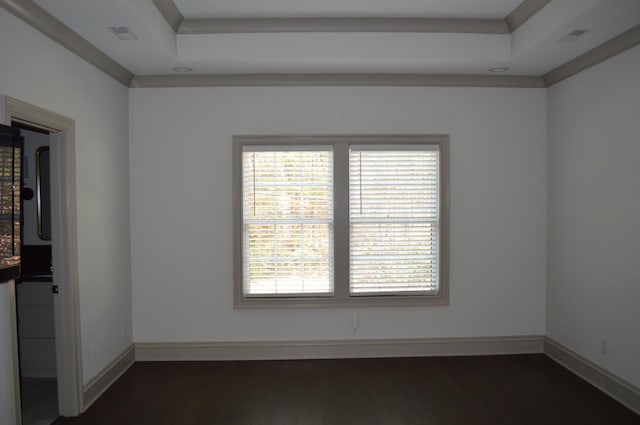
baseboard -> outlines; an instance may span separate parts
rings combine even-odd
[[[451,338],[309,341],[241,342],[144,343],[134,343],[83,387],[83,409],[88,408],[98,397],[136,361],[185,361],[307,359],[442,356],[499,355],[543,353],[555,361],[640,415],[640,389],[548,337],[540,335],[520,336]]]
[[[640,389],[632,384],[606,370],[568,348],[548,337],[544,337],[544,352],[547,356],[618,401],[636,413],[640,414]]]
[[[351,358],[441,356],[485,355],[542,353],[544,337],[540,335],[525,336],[453,338],[361,340],[303,341],[248,342],[159,343],[135,343],[135,361],[200,361],[223,360],[253,360]]]
[[[121,376],[135,361],[135,352],[133,344],[126,349],[115,359],[103,369],[91,380],[83,387],[83,411],[85,410]]]

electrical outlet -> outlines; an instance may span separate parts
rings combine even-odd
[[[359,327],[359,316],[357,313],[353,313],[351,316],[351,326],[354,333],[358,331],[357,330]]]

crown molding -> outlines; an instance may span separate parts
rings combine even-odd
[[[133,77],[132,73],[56,18],[31,0],[0,0],[0,6],[62,46],[126,86],[130,84]]]
[[[505,22],[508,27],[510,33],[512,33],[518,29],[522,25],[533,16],[539,12],[542,8],[548,4],[551,0],[524,0],[505,18]]]
[[[294,32],[298,33],[309,32],[371,32],[434,33],[472,33],[495,34],[509,34],[509,29],[504,19],[446,19],[424,18],[259,18],[248,19],[186,19],[179,25],[178,34],[208,34],[231,33],[287,33]]]
[[[152,0],[155,6],[168,24],[173,30],[176,34],[181,24],[184,20],[183,16],[173,1],[174,0]]]
[[[640,44],[640,24],[541,76],[414,74],[221,74],[199,75],[158,75],[136,76],[31,0],[0,0],[1,7],[124,85],[131,87],[209,87],[236,86],[354,86],[499,87],[537,88],[548,87],[622,52]],[[387,31],[400,31],[399,25],[403,22],[422,27],[423,31],[438,32],[448,25],[457,25],[460,32],[477,24],[470,24],[467,20],[399,19]],[[525,0],[505,19],[512,31],[547,4],[549,0]],[[184,20],[172,0],[152,0],[162,15],[172,27]],[[328,25],[344,25],[348,22],[360,21],[360,25],[384,26],[392,21],[385,19],[347,19],[340,23],[333,20],[311,20],[329,30]],[[225,27],[229,20],[213,20],[223,25],[224,31],[233,32],[233,26]],[[496,23],[491,20],[483,24],[486,31]],[[267,27],[273,24],[272,20],[258,20]],[[188,31],[199,31],[197,27]]]
[[[259,33],[314,32],[401,32],[424,33],[465,33],[508,34],[514,31],[546,5],[551,0],[523,0],[505,19],[448,19],[426,18],[257,18],[235,19],[183,19],[180,13],[172,0],[152,0],[156,5],[171,27],[179,34]]]
[[[236,19],[183,19],[180,13],[172,0],[152,0],[156,5],[171,27],[179,34],[255,33],[314,32],[403,32],[426,33],[465,33],[508,34],[513,32],[546,5],[551,0],[524,0],[507,16],[503,19],[447,19],[425,18],[258,18]]]
[[[636,46],[640,45],[640,24],[588,51],[585,53],[546,73],[542,77],[546,86],[549,87],[612,57]]]
[[[380,86],[403,87],[501,87],[524,88],[544,88],[544,82],[540,77],[532,76],[504,76],[482,75],[442,74],[210,74],[206,75],[159,75],[137,76],[132,80],[130,87],[135,88],[182,87],[253,87],[262,86],[266,87],[301,86]]]

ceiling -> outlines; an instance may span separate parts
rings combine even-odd
[[[136,76],[175,74],[174,67],[193,68],[192,74],[305,73],[456,74],[491,74],[489,69],[497,67],[509,68],[503,75],[542,75],[620,34],[640,24],[640,0],[425,0],[32,0],[38,5]],[[126,26],[137,36],[137,40],[120,40],[107,27]],[[572,42],[557,40],[574,30],[588,30],[583,36]]]

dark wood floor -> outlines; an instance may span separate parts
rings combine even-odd
[[[443,425],[525,424],[546,425],[617,425],[640,424],[640,417],[569,372],[543,355],[510,356],[272,361],[195,362],[138,362],[80,417],[62,420],[64,425],[115,424],[158,425],[165,424],[188,425],[222,424],[227,425],[402,425],[406,424]]]

